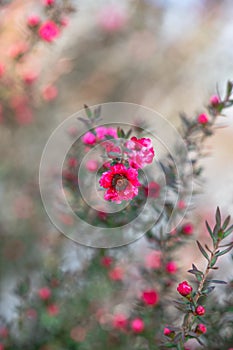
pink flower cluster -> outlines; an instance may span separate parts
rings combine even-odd
[[[60,30],[56,23],[50,20],[49,20],[45,22],[40,26],[39,31],[38,33],[42,40],[49,42],[51,42],[55,40],[60,34]]]
[[[149,138],[145,138],[137,139],[136,137],[132,137],[129,141],[126,142],[126,146],[129,151],[127,154],[128,154],[130,166],[131,166],[137,169],[145,166],[152,163],[154,156],[154,151],[151,140]]]
[[[97,127],[95,130],[95,132],[88,132],[83,136],[82,140],[84,144],[89,145],[93,145],[97,143],[98,141],[102,141],[106,139],[106,136],[110,136],[113,138],[117,138],[117,132],[115,128],[109,127],[109,128],[101,126],[102,127]]]

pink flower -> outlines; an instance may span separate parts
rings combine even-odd
[[[45,6],[51,6],[55,4],[55,0],[42,0],[42,4]]]
[[[98,168],[98,162],[95,160],[90,160],[92,159],[88,160],[86,163],[86,166],[87,170],[91,172],[95,172]]]
[[[27,43],[23,42],[19,42],[10,47],[9,52],[9,56],[14,59],[19,59],[28,51],[28,47]]]
[[[165,327],[163,331],[163,333],[165,336],[169,336],[175,333],[170,329],[167,327]]]
[[[60,30],[56,23],[52,21],[45,21],[40,27],[38,33],[42,40],[49,42],[51,42],[55,40],[60,34]]]
[[[77,326],[73,328],[72,328],[70,332],[70,335],[71,339],[79,343],[83,342],[85,340],[87,332],[87,329],[83,327]]]
[[[118,281],[122,280],[124,276],[124,270],[120,267],[116,266],[118,267],[113,268],[110,272],[109,270],[109,277],[111,280]]]
[[[49,299],[51,295],[51,291],[50,288],[46,287],[42,287],[44,288],[39,289],[38,294],[40,298],[40,299],[44,300],[48,300]]]
[[[91,132],[87,132],[83,137],[82,139],[83,143],[90,145],[92,145],[96,143],[96,136]]]
[[[156,306],[154,305],[158,304],[159,298],[159,296],[157,292],[153,289],[149,290],[147,290],[143,291],[142,295],[142,299],[144,303],[151,306]]]
[[[47,307],[47,311],[50,316],[54,316],[58,315],[59,311],[59,308],[57,304],[51,304]]]
[[[9,334],[9,332],[7,328],[3,326],[4,327],[0,327],[0,337],[3,338],[7,338]]]
[[[141,185],[138,180],[138,170],[131,168],[127,168],[122,164],[118,164],[111,166],[109,170],[103,173],[99,181],[100,185],[107,190],[104,195],[104,200],[110,200],[120,202],[123,200],[129,200],[137,196],[138,192],[138,187]]]
[[[159,269],[161,266],[161,253],[157,251],[152,251],[146,255],[145,260],[145,265],[147,268],[154,269]]]
[[[68,159],[68,166],[72,168],[73,168],[77,167],[78,163],[78,160],[76,158],[72,157]]]
[[[41,20],[39,16],[35,15],[32,15],[28,17],[27,21],[27,25],[32,28],[37,27],[39,24]]]
[[[203,113],[204,114],[200,114],[197,119],[198,123],[203,125],[208,123],[209,122],[209,118],[208,118],[207,114]]]
[[[201,334],[203,334],[207,332],[207,327],[203,324],[198,324],[196,328],[196,333]]]
[[[5,350],[5,348],[3,344],[1,342],[0,344],[0,350]]]
[[[177,290],[181,295],[186,297],[187,296],[191,293],[193,289],[192,288],[188,283],[187,281],[184,281],[182,282],[178,285]]]
[[[173,261],[171,261],[167,263],[166,266],[166,271],[170,274],[175,274],[177,271],[177,264]]]
[[[108,268],[109,267],[110,267],[113,261],[113,260],[112,258],[108,256],[104,256],[103,258],[102,256],[101,263],[103,266]]]
[[[54,100],[57,96],[58,95],[58,91],[56,87],[57,86],[51,85],[49,85],[45,87],[44,88],[42,91],[42,95],[44,100],[46,101],[50,101]]]
[[[220,98],[216,95],[214,95],[210,97],[210,104],[213,106],[217,106],[220,102]]]
[[[37,311],[35,309],[31,308],[32,309],[28,309],[26,312],[26,316],[30,319],[36,319],[37,317]]]
[[[151,198],[158,198],[160,194],[160,185],[157,183],[153,181],[148,184],[149,185],[145,188],[146,194],[147,196]]]
[[[5,71],[5,65],[4,64],[0,62],[0,78],[4,75]]]
[[[196,314],[200,316],[204,315],[206,310],[205,309],[202,305],[200,305],[196,307],[195,312]]]
[[[137,168],[141,168],[148,164],[151,164],[153,160],[154,156],[154,151],[151,140],[149,138],[145,138],[137,139],[136,137],[132,137],[129,141],[126,142],[126,148],[130,150],[129,153],[127,150],[127,154],[129,158],[129,162],[131,166],[137,169]]]
[[[136,333],[140,333],[143,332],[145,325],[144,327],[144,323],[142,319],[141,318],[137,318],[133,320],[132,319],[131,326],[132,330]]]
[[[182,233],[186,235],[192,235],[193,233],[193,225],[190,223],[186,223],[182,228]]]
[[[178,209],[182,210],[186,208],[186,204],[185,201],[181,200],[180,200],[177,205]]]
[[[23,81],[28,85],[29,85],[33,84],[38,77],[38,73],[33,71],[27,71],[29,72],[24,72],[22,76]]]
[[[113,319],[112,323],[114,328],[119,329],[124,329],[127,325],[128,321],[126,316],[123,314],[117,314],[113,316]]]
[[[117,146],[112,142],[108,140],[109,141],[104,141],[101,145],[104,147],[109,158],[116,158],[115,154],[117,154],[121,155],[121,148],[118,146]],[[114,154],[114,155],[110,153],[113,152]]]
[[[125,14],[121,8],[115,5],[109,5],[105,7],[99,12],[98,18],[99,16],[98,21],[100,25],[105,31],[110,32],[114,32],[120,30],[124,25],[126,21],[126,17]]]

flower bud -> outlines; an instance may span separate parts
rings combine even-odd
[[[200,335],[206,333],[207,331],[207,327],[203,324],[198,324],[196,328],[195,332]]]
[[[192,288],[188,283],[187,281],[184,281],[182,282],[178,285],[177,290],[181,295],[186,297],[187,296],[192,292]]]
[[[196,315],[197,315],[201,316],[205,314],[205,308],[201,305],[200,305],[196,307],[195,311]]]

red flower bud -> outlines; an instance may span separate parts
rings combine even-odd
[[[201,305],[200,305],[196,307],[195,312],[197,315],[201,316],[205,314],[205,308]]]
[[[177,290],[181,295],[186,297],[187,296],[192,292],[192,288],[188,283],[187,281],[184,281],[182,282],[178,285]]]
[[[145,290],[142,295],[142,300],[143,300],[145,304],[152,306],[157,304],[159,300],[159,296],[157,292],[156,291],[152,289],[153,290]]]
[[[134,319],[131,323],[131,327],[132,329],[135,333],[141,333],[144,329],[144,323],[142,319],[138,318]]]
[[[198,324],[196,328],[196,333],[199,334],[203,334],[207,332],[207,327],[203,324]]]
[[[204,113],[202,114],[200,114],[197,119],[197,120],[199,124],[203,124],[203,125],[208,123],[209,121],[209,117]]]

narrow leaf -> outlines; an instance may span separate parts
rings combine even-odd
[[[231,217],[230,215],[228,216],[227,217],[224,222],[222,226],[222,230],[225,230],[227,227],[230,221]]]
[[[212,231],[207,221],[205,222],[206,224],[206,226],[209,233],[213,241],[213,243],[216,243],[217,240]]]
[[[205,258],[209,261],[209,258],[207,253],[203,247],[202,246],[200,242],[198,241],[197,240],[197,244],[199,248],[199,249]]]
[[[233,232],[233,225],[231,225],[228,229],[228,230],[224,232],[223,238],[225,238],[230,234]]]
[[[85,111],[88,118],[91,119],[92,117],[92,113],[89,107],[85,104],[84,105]]]
[[[211,280],[207,280],[207,282],[218,284],[227,284],[227,282],[221,280],[217,280],[213,279]]]
[[[215,256],[218,257],[223,255],[227,253],[233,248],[233,243],[231,246],[222,251],[219,251],[218,254],[217,252]]]
[[[221,215],[219,207],[218,206],[216,212],[215,216],[216,220],[216,224],[220,227],[221,227]]]
[[[202,290],[202,293],[201,291],[202,295],[207,295],[211,293],[215,288],[214,286],[210,286],[210,287],[205,288],[207,289]]]

